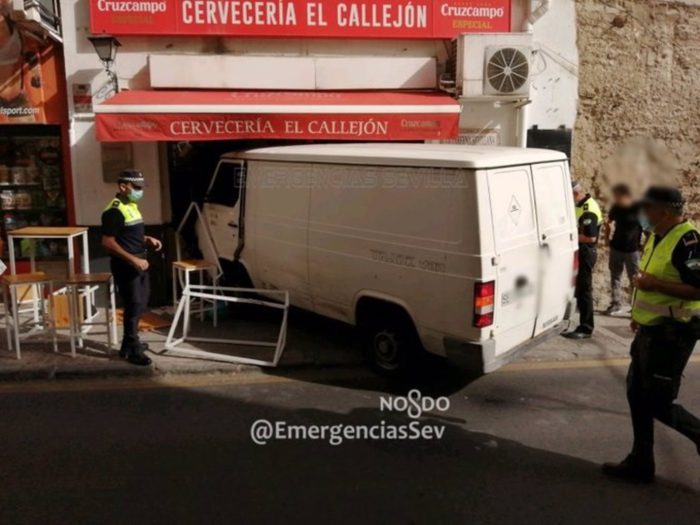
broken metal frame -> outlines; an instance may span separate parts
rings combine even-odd
[[[227,287],[218,287],[203,285],[190,285],[184,289],[166,340],[164,352],[171,351],[189,356],[215,359],[221,361],[250,365],[270,367],[277,367],[285,346],[288,322],[288,313],[290,304],[288,291]],[[275,309],[282,310],[282,319],[276,342],[234,339],[194,337],[189,337],[190,321],[190,308],[191,300],[196,298],[214,301],[215,305],[220,301],[230,303],[248,304],[269,307]],[[202,342],[206,343],[275,348],[274,355],[271,361],[235,356],[202,350],[182,348],[178,346],[186,342]],[[281,297],[282,302],[248,297],[238,297],[220,294],[224,292],[237,292],[249,294],[263,294]],[[183,316],[181,337],[176,338],[176,332]]]
[[[219,259],[220,255],[218,251],[204,214],[196,201],[192,201],[178,226],[176,230],[176,260],[182,260],[181,233],[187,222],[191,213],[195,210],[198,220],[201,222],[206,233],[206,239],[212,252],[216,255],[216,261],[213,262],[216,265],[218,272],[215,278],[218,279],[223,275],[223,270]]]

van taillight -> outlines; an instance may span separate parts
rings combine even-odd
[[[473,325],[478,328],[483,328],[493,324],[494,314],[495,281],[489,282],[476,282],[474,289],[474,314]]]
[[[580,261],[579,260],[579,250],[575,250],[573,254],[573,269],[572,286],[575,286],[577,277],[579,270]]]

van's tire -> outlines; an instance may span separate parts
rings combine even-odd
[[[358,311],[358,325],[362,333],[365,356],[371,367],[380,375],[391,378],[407,378],[419,367],[424,351],[415,327],[410,317],[401,307],[380,301],[372,301],[365,304],[363,309]]]

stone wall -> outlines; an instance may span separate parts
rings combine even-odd
[[[576,4],[579,56],[579,105],[572,158],[573,175],[583,182],[606,208],[608,203],[610,185],[625,180],[639,194],[649,183],[672,182],[681,186],[689,203],[689,215],[700,222],[700,20],[700,1],[620,0],[578,0]],[[607,248],[602,247],[594,282],[598,307],[608,306]]]

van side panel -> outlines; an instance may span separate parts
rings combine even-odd
[[[307,166],[313,173],[309,228],[309,271],[314,310],[320,314],[353,323],[355,303],[364,295],[387,298],[405,306],[415,323],[426,349],[443,354],[443,336],[450,333],[463,339],[471,322],[471,306],[474,278],[480,273],[478,211],[473,171],[463,169],[318,164]]]
[[[256,264],[250,268],[250,276],[256,287],[289,290],[297,307],[312,309],[309,285],[308,262],[308,219],[310,188],[310,173],[303,165],[283,162],[249,161],[247,172],[246,231],[246,246],[242,255],[245,260],[247,252],[252,251]]]

